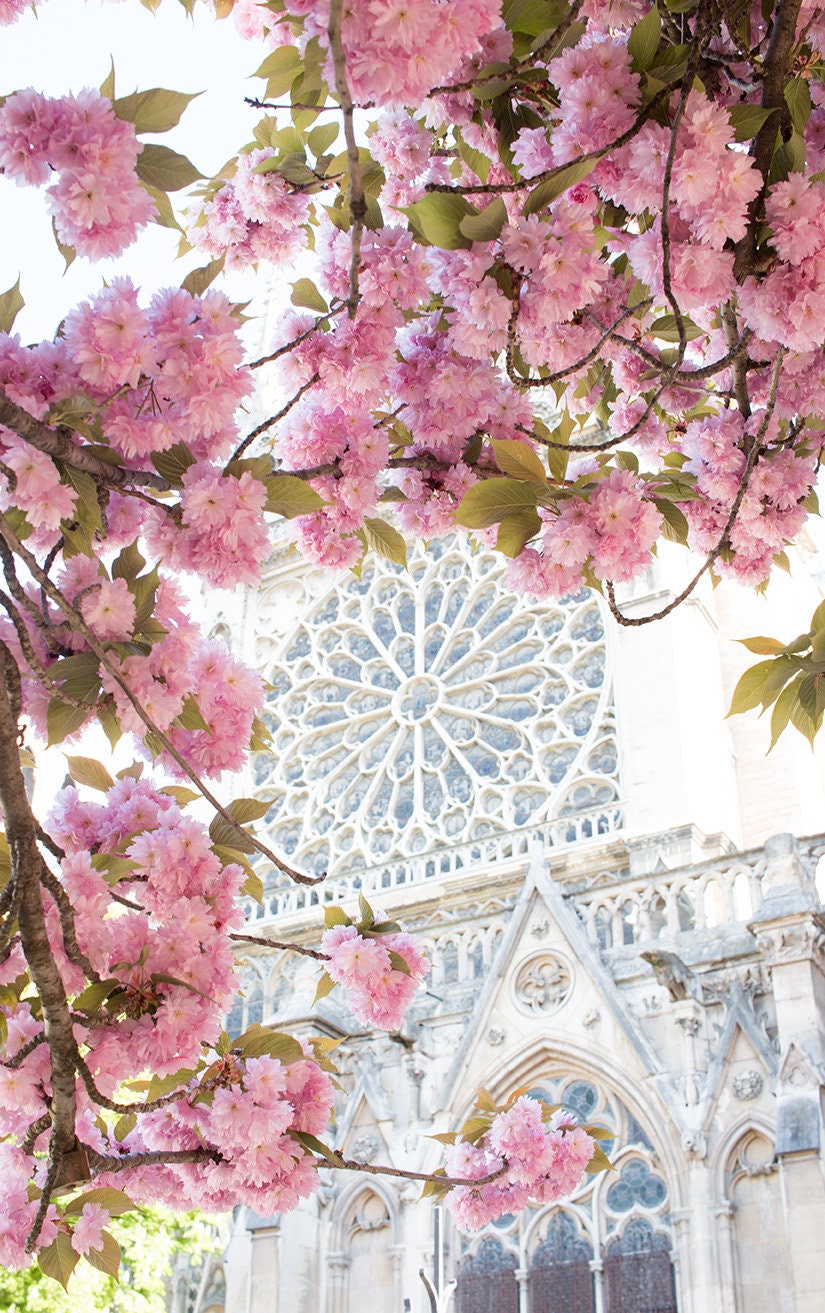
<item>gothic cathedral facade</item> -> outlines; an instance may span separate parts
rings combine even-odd
[[[237,1211],[224,1261],[189,1304],[196,1313],[500,1313],[821,1313],[825,1302],[822,1094],[825,1083],[825,915],[816,886],[825,862],[824,757],[787,735],[766,759],[767,729],[752,716],[725,720],[733,683],[749,656],[730,639],[760,632],[791,638],[820,598],[807,575],[772,586],[770,603],[726,586],[703,592],[661,623],[619,630],[589,592],[547,605],[516,599],[501,587],[498,559],[446,540],[414,554],[406,571],[371,555],[360,577],[323,577],[283,550],[272,558],[263,590],[245,603],[246,648],[273,687],[268,715],[274,752],[258,762],[253,788],[269,802],[267,838],[293,864],[328,876],[316,889],[268,883],[262,905],[249,904],[250,933],[316,943],[326,901],[354,910],[359,893],[426,939],[433,970],[399,1034],[364,1033],[334,993],[316,1004],[308,959],[251,948],[243,957],[243,990],[230,1025],[263,1021],[291,1031],[353,1036],[339,1048],[342,1092],[332,1143],[366,1169],[356,1174],[323,1170],[323,1188],[297,1212],[273,1218]],[[608,1129],[614,1171],[587,1179],[573,1197],[464,1235],[410,1184],[368,1172],[375,1163],[428,1171],[440,1163],[435,1133],[452,1130],[467,1116],[479,1085],[500,1099],[522,1085]],[[674,558],[624,600],[628,615],[643,615],[679,588]]]

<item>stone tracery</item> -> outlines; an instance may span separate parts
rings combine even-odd
[[[561,605],[531,605],[501,590],[499,562],[448,539],[413,557],[408,572],[374,557],[367,562],[361,577],[311,604],[268,674],[275,690],[272,723],[275,765],[256,781],[271,804],[267,819],[274,844],[311,868],[340,871],[520,827],[616,800],[618,763],[604,632],[597,602],[585,591]]]

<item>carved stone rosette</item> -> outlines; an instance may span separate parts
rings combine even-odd
[[[563,1006],[572,993],[573,981],[572,971],[565,961],[556,954],[546,952],[529,958],[519,969],[514,980],[514,995],[517,1004],[523,1012],[545,1016],[554,1012]]]

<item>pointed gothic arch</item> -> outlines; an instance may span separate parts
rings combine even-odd
[[[675,1281],[671,1252],[672,1246],[670,1235],[657,1228],[646,1217],[631,1216],[621,1231],[610,1239],[605,1248],[603,1277],[604,1281],[605,1313],[677,1313]]]
[[[457,1313],[519,1313],[519,1292],[516,1274],[519,1259],[497,1236],[485,1235],[473,1250],[463,1258],[458,1270],[456,1293]]]
[[[593,1273],[594,1249],[592,1240],[584,1231],[579,1221],[568,1211],[559,1208],[553,1211],[544,1230],[544,1237],[535,1247],[530,1257],[529,1272],[529,1296],[531,1313],[595,1313],[596,1299]]]

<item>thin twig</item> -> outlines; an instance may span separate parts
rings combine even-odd
[[[346,303],[337,304],[333,301],[330,310],[325,314],[319,315],[311,326],[273,352],[250,363],[247,367],[251,369],[255,369],[276,360],[296,347],[309,337],[327,320],[342,313],[346,308]]]
[[[263,937],[254,936],[241,933],[231,933],[229,938],[234,941],[250,943],[286,951],[292,951],[306,956],[325,961],[329,960],[329,955],[318,950],[311,949],[291,942],[283,942]]]
[[[232,454],[227,464],[241,457],[248,448],[258,437],[276,424],[288,414],[306,392],[319,381],[320,375],[316,372],[278,412],[254,428],[241,442]]]
[[[606,581],[606,592],[609,609],[614,618],[624,627],[639,627],[663,618],[674,610],[691,595],[701,579],[726,548],[729,534],[735,523],[749,484],[750,478],[762,449],[764,438],[775,407],[782,362],[787,351],[786,347],[779,347],[775,361],[769,399],[758,431],[750,447],[739,488],[723,530],[716,545],[708,555],[703,564],[683,590],[667,605],[656,612],[640,617],[628,617],[619,610],[615,597],[615,589],[612,581]]]
[[[125,680],[121,671],[111,660],[108,652],[61,592],[44,573],[38,562],[15,533],[4,514],[0,513],[0,536],[5,539],[7,546],[22,559],[36,580],[40,582],[49,596],[66,616],[72,628],[83,637],[102,665],[120,687],[140,719],[153,734],[214,810],[235,830],[241,831],[260,853],[297,883],[312,885],[322,882],[325,876],[311,877],[292,869],[249,831],[243,830],[174,746],[166,734],[156,726],[138,698]]]
[[[347,80],[346,59],[342,37],[343,0],[330,0],[328,35],[333,62],[336,90],[342,110],[350,178],[349,193],[349,210],[352,220],[350,233],[352,253],[350,269],[350,293],[347,304],[349,318],[355,318],[359,301],[359,274],[361,254],[361,244],[367,208],[363,184],[360,156],[355,136],[353,119],[354,107]]]

